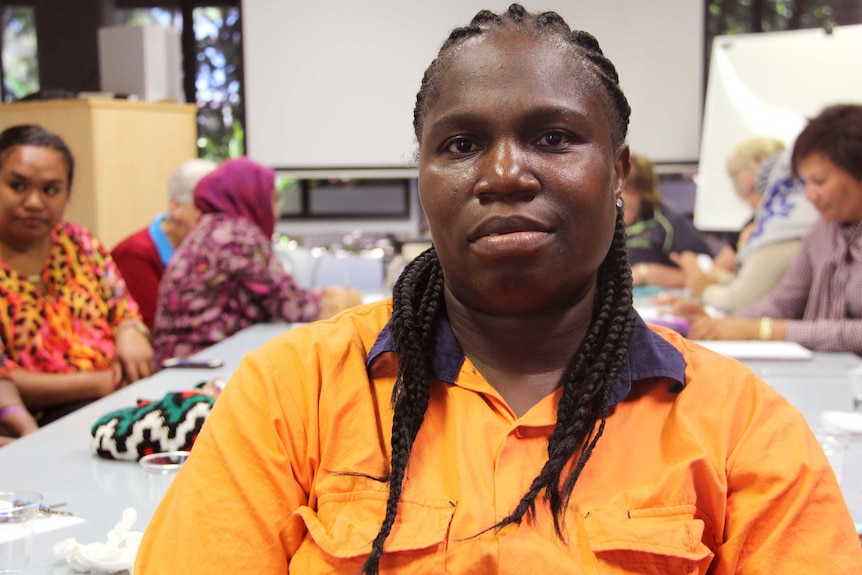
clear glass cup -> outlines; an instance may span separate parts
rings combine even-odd
[[[42,497],[39,493],[22,491],[0,492],[0,574],[7,575],[27,574],[32,548],[33,531]]]
[[[829,462],[840,485],[842,480],[845,456],[849,443],[850,437],[848,432],[837,429],[825,427],[821,427],[814,430],[815,435]]]
[[[172,451],[170,452],[163,452],[146,455],[139,460],[139,464],[147,473],[151,501],[157,502],[161,500],[179,470],[190,454],[190,451]]]

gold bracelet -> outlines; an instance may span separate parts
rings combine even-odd
[[[115,333],[119,333],[123,328],[128,327],[133,327],[147,339],[149,340],[151,336],[150,332],[146,325],[141,321],[137,319],[128,319],[121,322],[117,329]]]
[[[769,317],[762,317],[759,322],[759,339],[766,341],[772,339],[773,331],[773,319]]]

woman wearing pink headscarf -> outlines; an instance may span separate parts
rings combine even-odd
[[[160,285],[153,339],[156,367],[168,357],[186,357],[227,337],[251,324],[275,321],[302,322],[312,321],[361,302],[358,292],[341,288],[307,291],[301,288],[284,269],[272,249],[270,241],[275,225],[277,198],[273,171],[245,157],[224,161],[218,168],[200,180],[194,191],[194,206],[203,213],[199,222],[178,248],[168,265]]]

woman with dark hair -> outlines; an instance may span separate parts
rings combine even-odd
[[[807,198],[821,214],[805,235],[799,250],[782,279],[765,298],[749,306],[736,310],[731,317],[716,318],[708,316],[700,307],[682,302],[675,305],[672,311],[693,321],[688,336],[695,339],[770,340],[795,341],[813,350],[862,353],[862,104],[839,104],[827,107],[809,122],[797,138],[792,151],[792,172],[803,180]]]
[[[274,231],[278,197],[273,170],[247,158],[238,158],[226,161],[200,179],[194,190],[194,205],[203,215],[171,257],[160,283],[153,337],[156,367],[169,357],[186,357],[225,338],[250,325],[273,321],[306,322],[328,316],[361,302],[361,296],[354,290],[337,287],[314,290],[303,290],[283,268],[271,246],[271,238]]]
[[[84,229],[62,219],[71,193],[74,160],[63,139],[35,125],[9,127],[0,134],[0,302],[0,356],[27,407],[42,425],[79,406],[151,373],[152,351],[136,303],[128,296],[125,285],[105,247]]]
[[[621,193],[626,227],[627,246],[635,286],[651,285],[665,287],[684,287],[685,274],[673,260],[673,255],[684,251],[713,256],[713,251],[703,235],[694,227],[693,223],[669,206],[663,203],[658,181],[652,162],[645,157],[631,154],[631,169]]]
[[[150,522],[138,552],[135,573],[492,573],[770,573],[785,562],[796,572],[860,572],[862,552],[833,472],[800,413],[743,367],[663,329],[647,327],[633,309],[620,192],[630,165],[626,138],[629,110],[614,68],[590,34],[571,30],[556,13],[531,14],[514,4],[502,16],[482,10],[467,27],[455,29],[424,76],[413,116],[419,147],[419,188],[434,246],[406,266],[390,300],[366,305],[329,320],[295,328],[248,356],[226,387],[185,465]]]

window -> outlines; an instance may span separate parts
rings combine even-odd
[[[198,147],[200,156],[217,161],[230,157],[243,156],[245,149],[244,114],[242,92],[242,73],[241,58],[242,54],[240,8],[236,6],[200,6],[192,8],[194,58],[184,60],[184,71],[194,70],[193,101],[188,93],[187,82],[187,98],[196,103],[198,110]],[[184,10],[174,7],[135,7],[115,9],[115,20],[118,25],[139,25],[150,24],[174,27],[182,31]],[[184,37],[183,47],[188,45]]]
[[[32,6],[4,4],[0,14],[2,21],[3,37],[2,54],[3,100],[7,102],[14,101],[39,90],[39,85],[36,30],[35,25],[35,12]]]
[[[187,101],[196,103],[198,110],[198,147],[200,156],[217,161],[245,154],[244,106],[242,90],[242,46],[240,0],[112,0],[104,3],[112,7],[114,25],[156,25],[173,27],[181,31],[183,50],[183,70],[187,77],[184,84]],[[51,10],[46,2],[41,3],[30,0],[3,2],[0,11],[3,29],[2,56],[3,101],[10,102],[40,91],[36,20],[36,10]],[[184,28],[184,21],[192,22],[189,29]]]
[[[706,0],[706,56],[708,69],[713,37],[723,35],[790,30],[830,26],[834,23],[832,6],[834,2],[830,0]]]
[[[298,218],[302,219],[325,218],[379,218],[383,219],[392,218],[401,219],[410,217],[410,181],[405,178],[373,178],[347,179],[331,178],[329,179],[306,179],[280,182],[281,197],[282,201],[280,213],[282,218]]]

